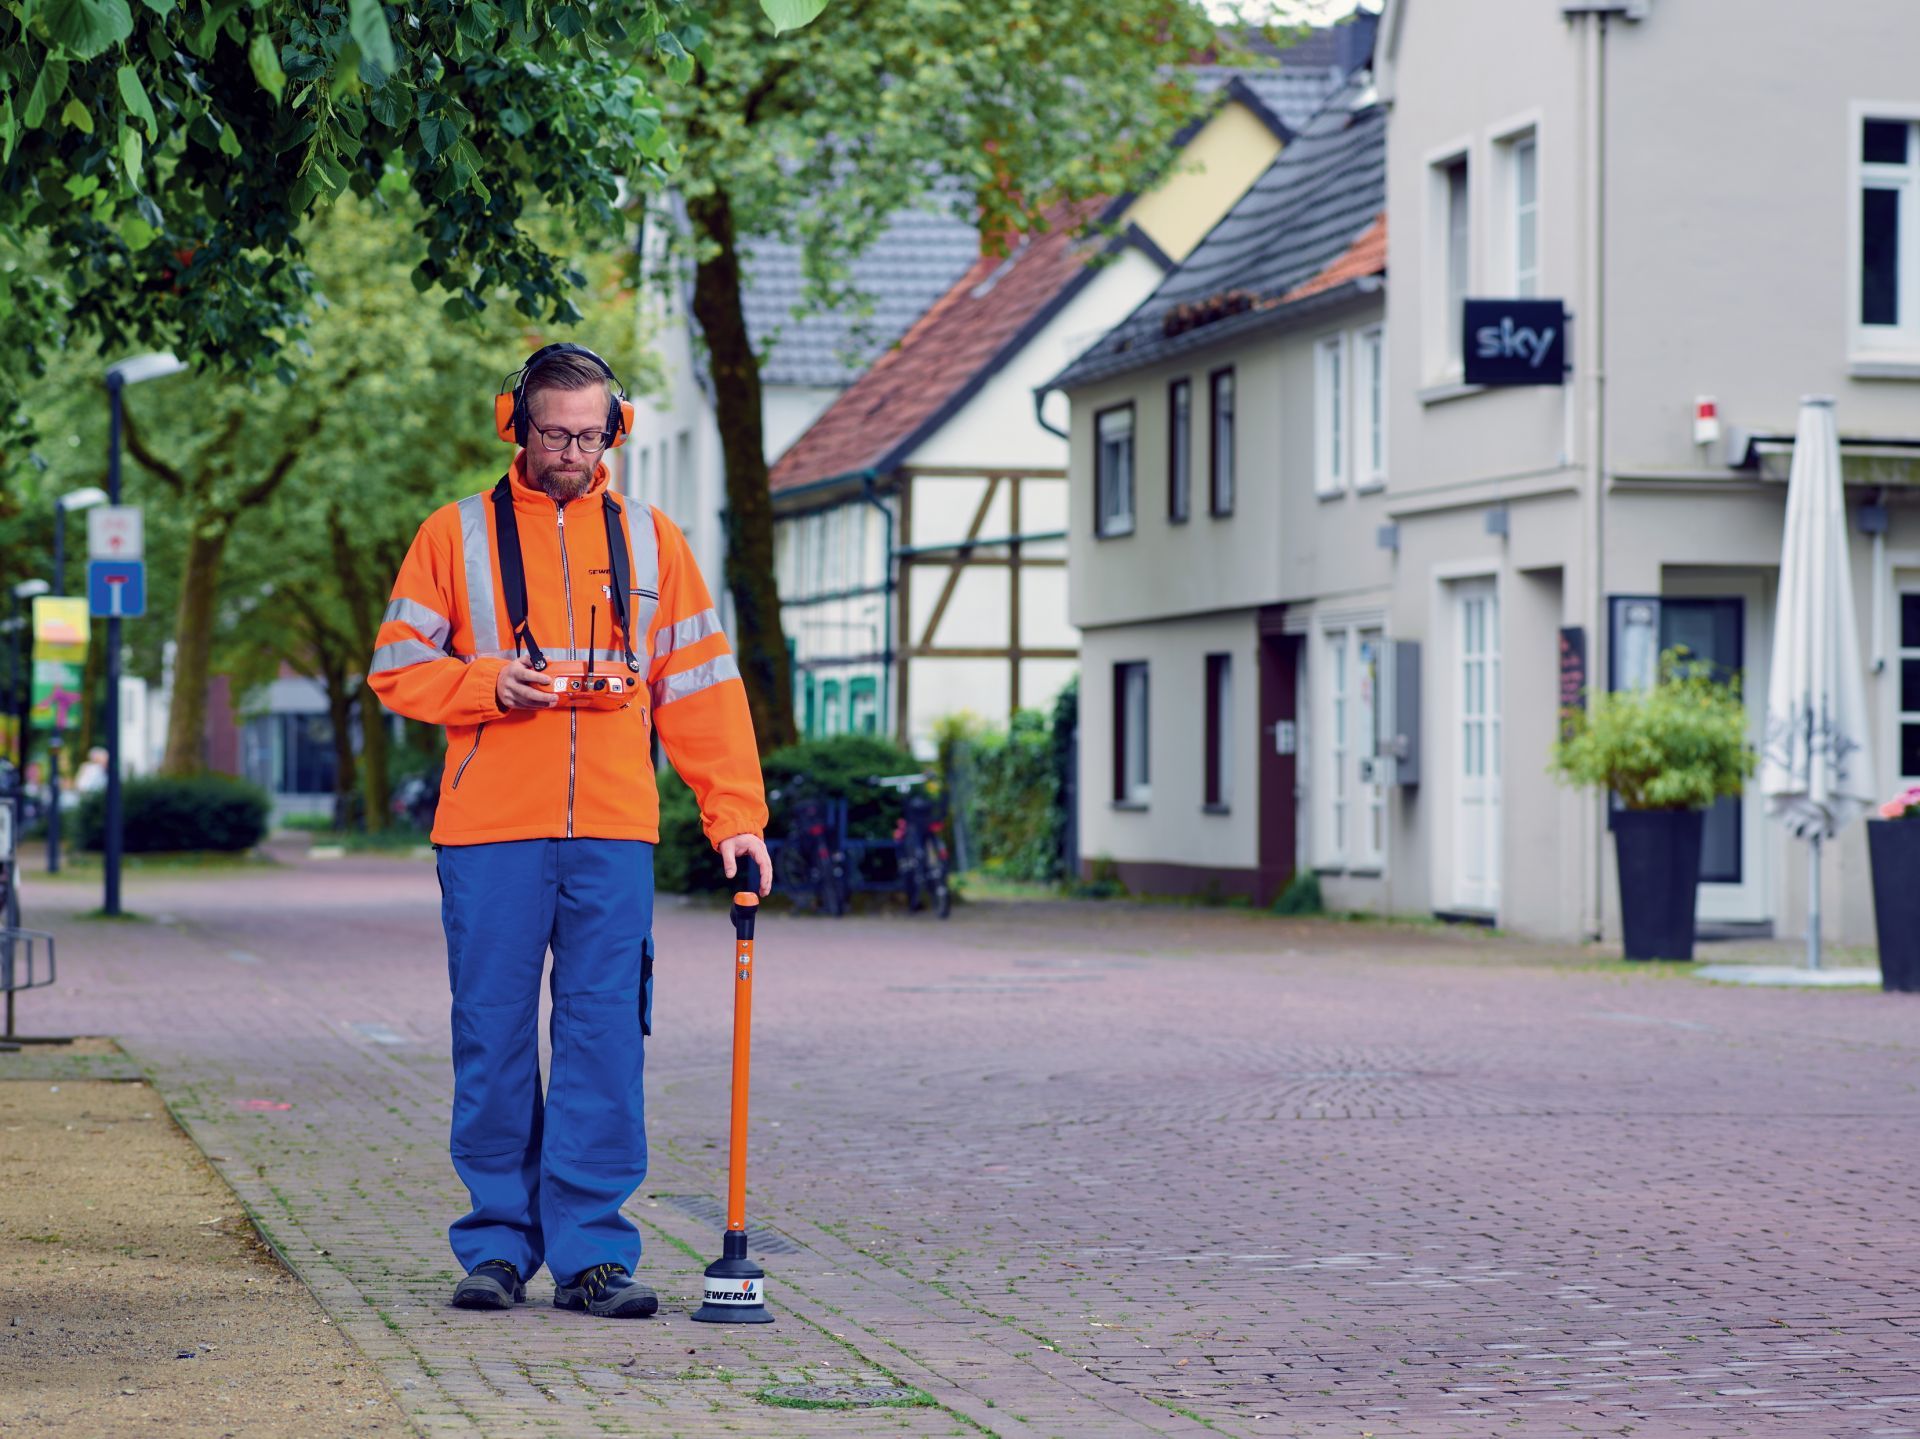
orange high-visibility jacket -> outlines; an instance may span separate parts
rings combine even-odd
[[[432,841],[456,845],[538,838],[599,837],[659,841],[659,804],[651,756],[650,725],[657,725],[668,757],[699,798],[705,834],[713,844],[737,834],[764,832],[767,810],[756,742],[740,673],[685,538],[667,516],[617,497],[630,556],[629,613],[645,683],[625,709],[500,709],[496,679],[516,652],[500,571],[490,491],[439,508],[421,526],[399,573],[378,636],[367,680],[388,709],[447,729],[448,747]],[[595,671],[630,677],[614,626],[612,572],[601,500],[610,476],[601,464],[587,493],[563,507],[525,481],[524,455],[516,455],[509,477],[526,579],[529,630],[550,661],[585,662],[591,622]]]

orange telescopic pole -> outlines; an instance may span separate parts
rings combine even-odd
[[[750,1083],[751,1016],[755,926],[759,904],[759,872],[753,860],[741,860],[730,915],[735,933],[734,970],[734,1009],[727,1212],[722,1256],[705,1270],[703,1302],[691,1317],[707,1323],[769,1323],[774,1319],[765,1302],[764,1271],[748,1257],[745,1195]]]
[[[745,1210],[746,1162],[750,1085],[751,1016],[754,946],[752,927],[749,923],[744,933],[736,933],[735,973],[727,1223],[728,1231],[744,1233],[746,1227]],[[760,901],[757,893],[739,892],[734,895],[735,907],[755,911]]]

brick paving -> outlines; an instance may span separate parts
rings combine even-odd
[[[948,925],[905,917],[764,920],[759,948],[751,1207],[786,1252],[765,1255],[777,1325],[716,1331],[685,1319],[718,1236],[704,1215],[724,1186],[730,928],[717,909],[663,907],[649,1101],[654,1170],[634,1203],[665,1320],[629,1325],[552,1311],[544,1275],[511,1317],[451,1311],[445,1226],[464,1206],[443,1146],[450,1086],[444,958],[431,865],[371,857],[131,882],[141,925],[82,919],[98,888],[28,877],[27,920],[60,933],[62,985],[21,999],[23,1028],[118,1035],[338,1322],[386,1373],[422,1434],[927,1435],[1679,1436],[1920,1434],[1919,1000],[1870,992],[1736,989],[1477,934],[1291,921],[1230,911],[1066,903],[963,906]],[[767,1385],[866,1381],[923,1389],[932,1407],[812,1412],[767,1407]]]

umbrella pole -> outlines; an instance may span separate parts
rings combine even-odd
[[[1807,969],[1816,971],[1821,968],[1821,910],[1820,873],[1821,835],[1816,831],[1811,837],[1809,855],[1809,912],[1807,946]]]

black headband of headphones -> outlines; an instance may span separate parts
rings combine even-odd
[[[531,423],[527,395],[528,384],[540,366],[552,358],[564,354],[579,355],[589,360],[604,374],[609,386],[609,409],[606,429],[609,436],[618,437],[625,427],[622,401],[626,399],[624,387],[606,361],[588,348],[571,342],[556,342],[544,346],[532,354],[521,368],[512,389],[513,403],[512,423],[515,443],[524,448],[527,444]]]

